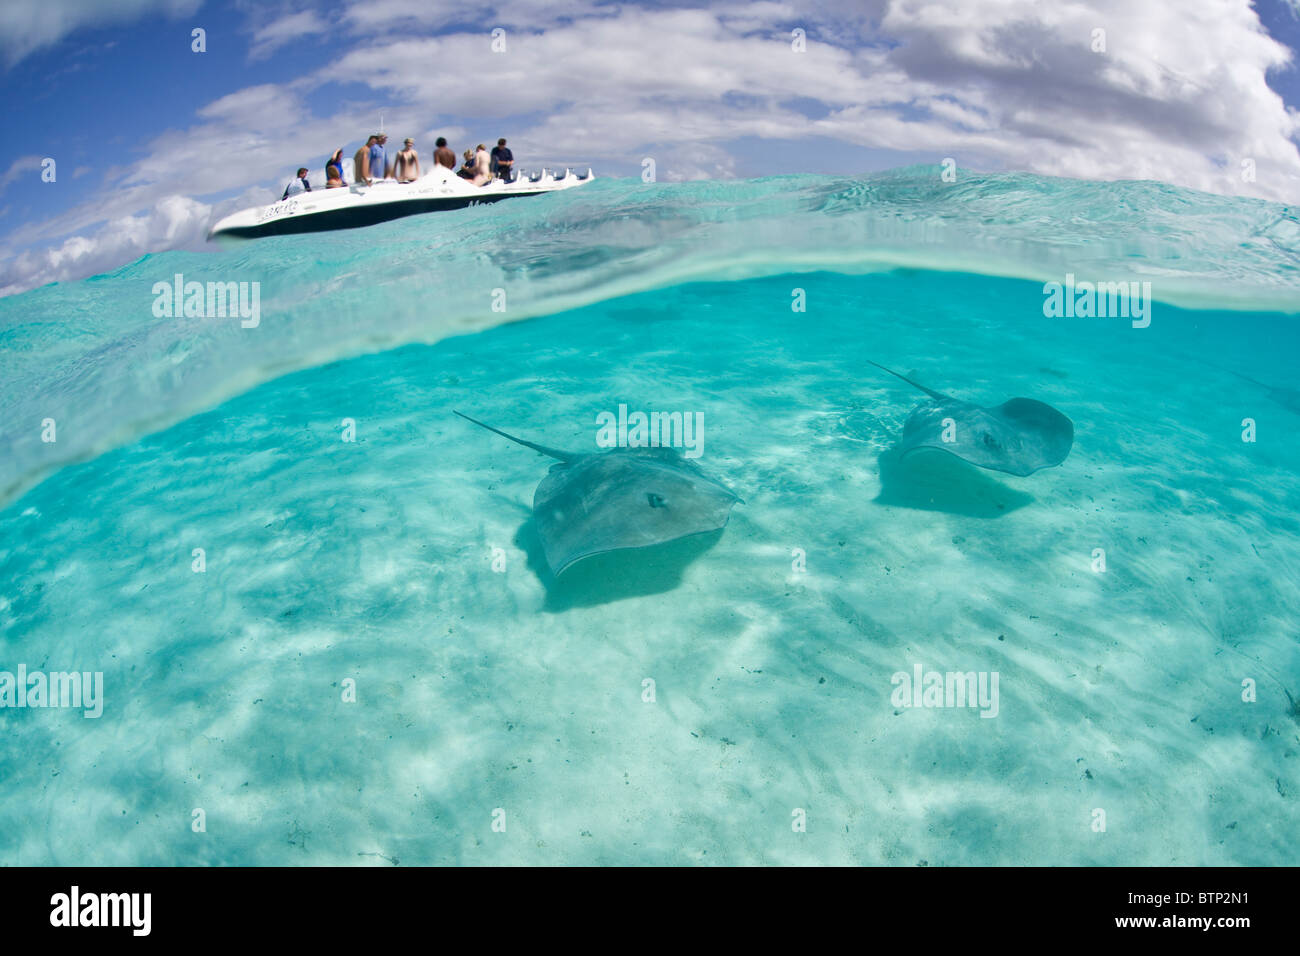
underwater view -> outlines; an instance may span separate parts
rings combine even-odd
[[[1164,185],[966,172],[950,183],[934,164],[859,176],[801,175],[677,184],[604,177],[575,190],[322,235],[290,235],[147,255],[111,272],[0,298],[0,671],[1,860],[16,865],[822,864],[917,865],[1278,865],[1294,863],[1300,823],[1300,330],[1300,219],[1291,206]],[[210,284],[243,284],[214,315]]]

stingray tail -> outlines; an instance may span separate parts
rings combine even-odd
[[[1183,357],[1200,364],[1226,374],[1234,376],[1258,387],[1268,390],[1272,387],[1264,383],[1243,373],[1208,360],[1189,354],[1183,353]]]
[[[481,427],[519,444],[532,449],[550,457],[567,462],[576,457],[572,454],[528,441],[507,433],[468,416],[458,411],[453,410],[455,414]]]
[[[910,378],[868,359],[867,361],[874,366],[898,378],[938,400],[942,401],[946,401],[950,400],[950,396],[939,393],[918,383]]]

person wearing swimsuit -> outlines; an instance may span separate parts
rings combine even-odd
[[[397,154],[394,166],[394,177],[401,183],[408,183],[420,178],[420,168],[417,151],[416,152],[412,138],[407,138],[404,142],[404,149]]]
[[[343,149],[339,147],[327,162],[325,169],[327,182],[326,183],[327,188],[337,188],[345,185],[343,178],[342,165]]]
[[[493,178],[490,167],[490,158],[488,152],[483,144],[479,144],[474,152],[471,185],[484,186],[491,182]]]

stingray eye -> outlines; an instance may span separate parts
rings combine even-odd
[[[1000,447],[996,439],[991,432],[985,432],[982,437],[983,443],[986,446],[993,449],[997,449]]]
[[[650,507],[655,508],[661,508],[666,506],[666,503],[664,499],[661,495],[654,493],[647,493],[647,497]]]

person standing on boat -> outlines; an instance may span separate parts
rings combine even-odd
[[[326,174],[326,184],[327,188],[336,188],[345,185],[343,178],[342,165],[342,159],[343,151],[341,147],[334,152],[334,153],[328,161],[325,168]]]
[[[473,177],[471,181],[471,185],[482,186],[488,184],[493,180],[489,155],[484,144],[478,144],[475,150],[473,160]]]
[[[372,179],[377,180],[387,178],[389,173],[385,147],[387,137],[383,134],[375,134],[370,149],[369,166]]]
[[[401,183],[411,182],[419,178],[420,170],[418,154],[414,147],[413,139],[407,138],[404,142],[404,149],[397,155],[394,165],[394,177]]]
[[[513,153],[506,146],[506,138],[500,138],[496,146],[491,152],[491,172],[495,177],[510,181],[513,164]]]
[[[282,196],[282,201],[288,199],[290,195],[295,195],[305,191],[309,192],[311,188],[307,178],[308,171],[306,167],[298,168],[295,179],[288,184]]]
[[[436,165],[440,165],[448,169],[454,170],[456,165],[456,158],[454,152],[447,145],[447,140],[443,137],[438,137],[436,141],[436,148],[434,154],[434,161]]]
[[[354,183],[369,185],[372,184],[370,162],[370,147],[376,142],[377,137],[372,135],[364,145],[360,147],[354,157]]]

